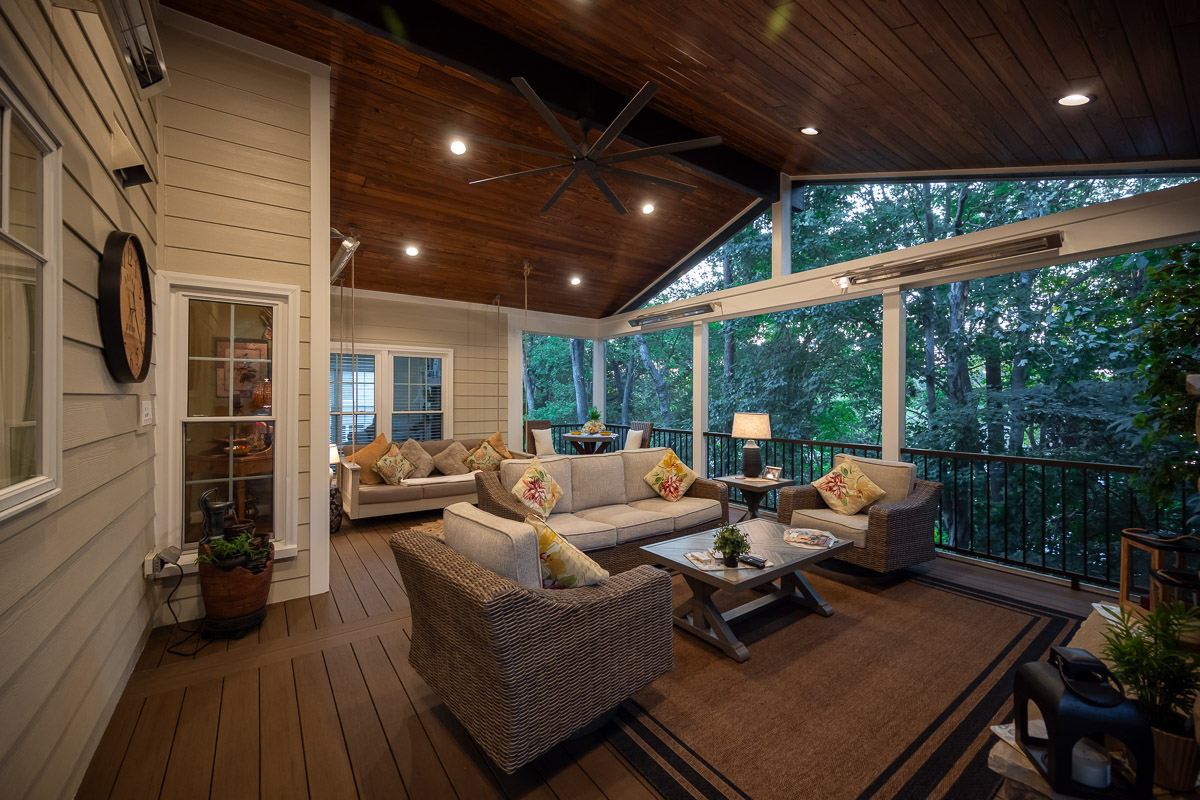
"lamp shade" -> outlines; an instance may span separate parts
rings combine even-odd
[[[339,463],[340,457],[338,446],[335,444],[329,444],[329,464],[332,465]]]
[[[745,413],[739,412],[734,415],[732,430],[732,437],[737,438],[755,440],[767,440],[771,438],[769,415],[765,413]]]

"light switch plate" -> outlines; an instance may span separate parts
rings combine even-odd
[[[152,401],[148,399],[141,400],[141,426],[149,426],[153,424],[153,410]]]

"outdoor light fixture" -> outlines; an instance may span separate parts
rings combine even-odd
[[[800,128],[800,132],[805,135],[812,136],[818,135],[820,133],[819,129],[809,126],[805,126],[807,127]]]
[[[720,307],[719,303],[707,303],[699,305],[666,311],[653,312],[639,316],[629,320],[630,327],[642,327],[649,325],[672,320],[686,318],[714,312]]]
[[[574,276],[570,278],[570,285],[577,286],[581,284],[581,278],[578,276]]]
[[[1057,103],[1063,106],[1068,106],[1068,107],[1085,105],[1093,101],[1094,97],[1086,94],[1068,94],[1068,95],[1058,98]]]
[[[466,143],[459,139],[451,140],[450,147],[451,152],[457,155],[461,155],[466,153],[467,149]]]
[[[353,234],[353,225],[351,235],[343,235],[334,228],[330,229],[331,238],[342,238],[341,242],[331,261],[331,272],[330,283],[336,282],[340,277],[351,257],[359,247],[360,242]]]
[[[647,202],[642,206],[641,210],[643,214],[647,215],[652,213],[656,209],[652,203]]]
[[[952,254],[883,265],[859,272],[846,274],[830,279],[837,288],[846,289],[851,286],[887,279],[911,276],[951,268],[973,266],[1014,257],[1053,251],[1062,247],[1063,239],[1061,231],[1027,238],[970,248]]]
[[[411,257],[416,257],[419,253],[419,249],[415,246],[411,246],[405,247],[405,254]]]

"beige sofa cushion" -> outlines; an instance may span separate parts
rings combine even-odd
[[[423,498],[428,499],[446,497],[466,496],[475,495],[476,491],[476,484],[474,478],[474,473],[462,476],[455,476],[442,481],[432,482],[422,485]]]
[[[628,504],[635,508],[665,514],[673,518],[675,531],[679,531],[711,521],[715,528],[721,514],[720,504],[717,500],[685,496],[676,501],[669,501],[657,496],[650,499],[638,500]]]
[[[576,511],[575,516],[588,520],[615,526],[617,543],[622,543],[654,535],[672,532],[674,528],[674,519],[665,514],[650,510],[640,509],[624,504],[614,504]]]
[[[446,544],[456,551],[495,573],[527,587],[541,588],[542,584],[537,534],[531,526],[489,514],[467,503],[450,505],[444,512],[444,532]]]
[[[581,510],[626,503],[623,461],[619,452],[612,454],[582,456],[572,459],[573,502],[574,512],[578,514]]]
[[[617,542],[617,531],[614,526],[606,523],[585,519],[569,513],[554,513],[548,517],[547,522],[560,536],[564,536],[575,546],[581,550],[590,550],[614,546]]]
[[[660,462],[668,448],[662,447],[628,450],[622,451],[618,454],[624,464],[625,502],[631,503],[635,501],[659,497],[655,490],[644,481],[644,476],[648,473]]]
[[[400,502],[416,500],[421,500],[424,495],[421,487],[398,485],[376,484],[378,485],[360,485],[358,492],[358,501],[360,505]]]
[[[843,515],[827,508],[818,509],[802,509],[794,511],[790,523],[793,527],[810,528],[829,532],[840,538],[849,540],[858,548],[865,548],[869,516],[866,512],[853,515]]]
[[[400,452],[415,468],[410,474],[410,478],[423,478],[429,476],[434,468],[434,459],[423,446],[414,439],[409,439],[400,446]]]
[[[446,448],[433,457],[434,464],[438,472],[447,476],[463,475],[471,471],[464,463],[469,451],[460,443],[454,440]]]
[[[567,456],[552,456],[539,459],[541,465],[546,472],[550,474],[562,488],[563,495],[554,506],[554,513],[572,513],[574,509],[572,485],[572,458]],[[500,466],[500,478],[503,489],[510,492],[532,462],[532,459],[510,459],[502,462]]]
[[[846,454],[838,454],[834,460],[835,465],[842,460],[848,460],[855,464],[872,482],[884,490],[885,494],[877,500],[864,506],[859,512],[865,511],[873,505],[880,503],[886,504],[898,502],[905,499],[911,492],[916,478],[916,465],[908,462],[899,462],[857,457]]]

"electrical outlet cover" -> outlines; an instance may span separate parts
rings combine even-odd
[[[151,400],[141,400],[141,426],[148,426],[153,424],[153,409]]]

